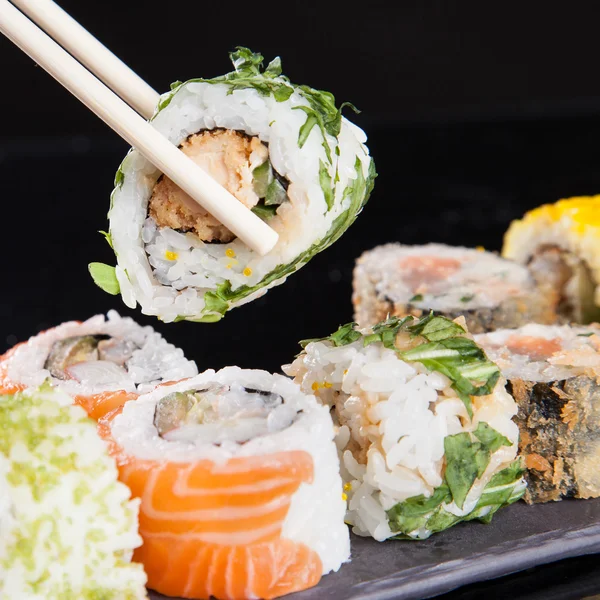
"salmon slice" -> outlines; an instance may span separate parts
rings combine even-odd
[[[89,417],[97,421],[107,414],[124,405],[127,401],[134,400],[138,397],[138,394],[121,390],[111,392],[104,392],[99,394],[87,396],[83,395],[75,396],[74,403],[82,407],[87,413]]]
[[[130,400],[136,399],[138,395],[134,393],[118,390],[87,396],[83,395],[79,395],[74,398],[74,403],[81,406],[86,412],[91,419],[98,420],[103,417],[108,413],[123,405]],[[25,346],[28,342],[21,342],[9,350],[0,357],[0,394],[13,394],[19,391],[26,389],[26,385],[15,382],[11,380],[8,374],[8,368],[11,359],[21,346]]]
[[[137,394],[120,390],[113,392],[104,392],[99,394],[87,396],[79,395],[74,398],[74,403],[80,405],[86,412],[91,419],[98,420],[103,417],[108,413],[125,404],[125,402],[138,398]],[[12,394],[24,390],[27,386],[19,383],[13,382],[8,375],[8,367],[10,359],[21,344],[20,344],[7,351],[4,355],[0,356],[0,394]]]
[[[302,483],[312,483],[314,470],[312,457],[305,451],[287,451],[266,455],[230,459],[222,465],[208,460],[186,463],[138,459],[133,456],[127,456],[111,436],[110,423],[122,410],[116,409],[99,422],[99,433],[109,444],[111,453],[117,460],[121,481],[128,485],[134,497],[141,498],[140,517],[140,534],[145,542],[136,552],[134,559],[144,564],[150,588],[166,595],[200,599],[241,600],[248,598],[274,598],[317,585],[322,573],[322,564],[318,554],[303,544],[281,537],[282,528],[293,496]]]
[[[26,342],[21,342],[10,349],[0,357],[0,394],[13,394],[23,390],[27,387],[26,386],[15,382],[11,381],[8,375],[8,367],[10,360],[20,346],[26,344]]]
[[[506,342],[506,346],[511,353],[522,355],[526,355],[532,360],[536,361],[548,359],[554,354],[560,351],[562,347],[560,339],[556,338],[548,339],[540,337],[511,335]]]
[[[408,256],[398,261],[398,266],[402,273],[402,278],[412,289],[416,290],[421,285],[426,284],[431,284],[441,280],[447,279],[461,268],[462,262],[456,259],[433,256]]]
[[[207,544],[198,545],[194,540],[183,540],[178,537],[156,537],[143,535],[145,543],[135,551],[133,560],[143,564],[148,575],[148,587],[168,596],[208,599],[212,596],[221,600],[243,600],[253,598],[271,599],[315,586],[321,578],[322,564],[318,554],[303,544],[280,538],[272,541],[248,546]]]

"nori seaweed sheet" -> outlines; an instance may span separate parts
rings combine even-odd
[[[524,498],[528,503],[552,501],[570,497],[587,498],[600,496],[600,385],[596,379],[584,375],[558,381],[536,382],[514,379],[508,382],[507,389],[520,406],[516,420],[520,430],[520,450],[528,470],[526,477],[529,485]]]

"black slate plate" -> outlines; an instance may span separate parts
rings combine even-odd
[[[600,552],[600,499],[588,500],[572,500],[533,506],[520,502],[501,511],[489,525],[474,523],[461,524],[421,542],[395,541],[380,543],[368,538],[352,537],[352,561],[337,572],[323,578],[316,588],[288,596],[292,600],[403,600],[425,598],[444,593],[463,585],[494,578],[565,558]],[[151,600],[163,600],[164,596],[151,592]]]

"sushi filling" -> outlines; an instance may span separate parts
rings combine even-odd
[[[282,396],[271,392],[235,385],[226,385],[215,383],[199,389],[194,389],[182,392],[175,392],[160,399],[156,406],[154,416],[154,424],[159,436],[169,441],[196,442],[218,444],[227,441],[243,443],[259,436],[273,433],[289,427],[300,413],[285,403]]]
[[[408,256],[399,260],[398,265],[401,276],[406,285],[416,294],[431,293],[436,293],[446,291],[447,285],[446,280],[460,270],[462,266],[462,261],[452,258],[447,258],[436,256]]]
[[[55,341],[51,347],[44,365],[53,377],[60,380],[74,379],[80,382],[87,379],[93,379],[95,383],[108,383],[127,376],[126,366],[133,354],[139,347],[133,342],[129,340],[114,338],[107,335],[85,335],[83,336],[75,336]]]
[[[281,204],[288,201],[287,190],[289,182],[274,171],[270,162],[267,146],[256,137],[249,136],[239,131],[216,129],[192,134],[180,146],[181,150],[241,202],[265,220],[272,218]],[[234,234],[207,212],[166,176],[162,176],[155,185],[149,204],[149,216],[158,227],[167,227],[182,233],[191,232],[204,242],[229,243],[235,239]]]
[[[540,284],[545,285],[558,292],[559,296],[557,311],[562,317],[574,319],[576,322],[589,323],[600,319],[600,309],[594,302],[595,283],[591,271],[585,262],[570,252],[553,245],[546,245],[539,247],[529,262],[528,266],[535,278]]]
[[[189,289],[188,294],[193,294],[193,288],[214,288],[229,280],[234,287],[256,283],[260,278],[253,265],[254,254],[223,225],[207,212],[169,179],[162,175],[153,188],[149,202],[147,217],[142,228],[142,238],[144,249],[156,280],[162,285],[179,291]],[[190,135],[180,147],[183,152],[231,193],[243,204],[265,221],[273,219],[282,205],[289,203],[288,191],[289,181],[274,170],[270,160],[267,145],[257,138],[235,130],[215,129]]]

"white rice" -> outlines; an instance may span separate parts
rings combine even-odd
[[[183,351],[169,343],[150,326],[142,327],[131,318],[119,316],[116,311],[109,311],[106,318],[102,315],[97,315],[83,322],[68,322],[39,334],[16,348],[5,364],[7,378],[12,382],[27,387],[39,386],[49,378],[52,384],[72,396],[97,394],[107,391],[121,390],[141,393],[150,389],[161,382],[172,381],[196,375],[198,371],[195,363],[185,358]],[[125,366],[127,373],[124,377],[116,375],[111,381],[104,381],[104,374],[96,381],[92,378],[80,382],[73,380],[61,380],[54,378],[44,366],[53,344],[57,341],[73,336],[98,335],[103,334],[119,339],[129,340],[138,346]]]
[[[580,375],[600,376],[600,329],[597,325],[589,326],[555,326],[535,324],[529,324],[517,329],[503,329],[475,336],[476,342],[483,347],[486,353],[500,368],[503,374],[508,380],[515,379],[537,382],[545,382],[561,380]],[[543,340],[553,340],[560,348],[550,356],[539,360],[526,354],[520,354],[510,350],[505,344],[511,338],[539,338]]]
[[[328,409],[318,404],[314,396],[302,393],[298,386],[285,377],[257,370],[244,370],[237,367],[228,367],[217,372],[210,370],[188,380],[169,386],[161,387],[135,401],[126,403],[121,414],[111,422],[111,435],[127,455],[148,460],[190,463],[207,459],[221,465],[231,458],[249,457],[296,450],[306,451],[313,458],[314,478],[312,483],[303,483],[293,497],[290,509],[284,521],[282,537],[303,543],[318,553],[323,564],[323,574],[339,569],[340,565],[348,560],[350,551],[348,530],[344,523],[345,504],[342,498],[342,483],[339,472],[339,462],[334,441],[334,431]],[[218,446],[203,438],[203,425],[197,426],[197,437],[192,441],[170,440],[160,437],[154,423],[156,405],[160,399],[173,393],[203,388],[212,383],[240,386],[271,392],[282,396],[283,402],[266,417],[264,424],[250,422],[251,439],[243,444],[223,439]],[[236,393],[225,397],[224,402],[230,401],[233,405],[222,407],[223,415],[243,404],[243,395]],[[208,440],[212,439],[213,430],[207,426]]]
[[[166,227],[158,228],[152,218],[148,218],[148,201],[160,173],[136,151],[132,150],[122,164],[124,183],[115,189],[109,214],[111,236],[118,262],[117,273],[124,302],[133,309],[138,302],[145,314],[158,315],[166,323],[179,317],[199,318],[205,305],[204,294],[229,280],[233,290],[259,284],[267,274],[277,267],[291,262],[325,236],[335,219],[349,208],[350,198],[343,193],[356,177],[355,160],[361,159],[363,177],[367,177],[371,160],[365,146],[366,136],[362,131],[343,117],[341,131],[337,139],[327,134],[327,143],[331,149],[334,164],[330,167],[332,179],[337,172],[333,208],[328,211],[324,195],[319,183],[319,167],[327,162],[320,127],[314,127],[302,148],[297,147],[299,132],[307,117],[303,111],[294,109],[309,103],[296,91],[285,102],[278,102],[271,96],[262,96],[254,89],[231,90],[230,86],[191,81],[181,86],[168,105],[154,117],[152,124],[174,144],[180,144],[190,135],[200,131],[221,128],[242,131],[268,144],[269,158],[274,169],[289,181],[287,192],[290,201],[282,204],[269,224],[280,236],[276,247],[262,258],[237,239],[228,244],[205,244],[194,234],[182,234]],[[283,283],[286,278],[280,278],[231,305],[236,306],[265,293],[269,287]]]
[[[130,600],[146,598],[146,576],[141,565],[130,563],[133,549],[141,545],[138,527],[139,500],[130,500],[130,490],[117,480],[117,467],[108,454],[106,444],[98,437],[95,423],[86,417],[82,408],[71,405],[71,397],[48,389],[22,392],[13,400],[13,396],[0,396],[0,414],[3,437],[0,447],[0,598],[20,600],[57,600],[65,598],[104,598],[112,600]]]
[[[448,378],[438,372],[429,372],[421,363],[400,361],[395,352],[378,343],[364,347],[361,339],[349,345],[336,348],[328,341],[310,343],[296,361],[282,368],[306,391],[315,389],[319,399],[328,406],[335,406],[339,425],[337,440],[342,457],[342,476],[348,496],[347,522],[353,526],[354,533],[382,541],[394,535],[385,511],[411,497],[422,495],[429,497],[442,482],[444,467],[444,438],[458,433],[475,431],[479,422],[484,422],[513,442],[510,447],[504,446],[494,452],[487,468],[471,489],[461,510],[453,503],[444,505],[444,510],[457,515],[466,515],[473,510],[485,486],[493,475],[510,464],[517,455],[518,428],[511,418],[517,413],[517,405],[506,392],[502,380],[490,396],[473,397],[473,418],[469,419],[465,406],[451,387]],[[426,530],[415,530],[408,535],[415,538],[425,538],[431,533]]]

